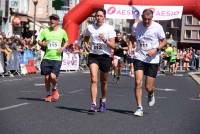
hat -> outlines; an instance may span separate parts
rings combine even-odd
[[[57,14],[53,14],[49,16],[49,19],[59,20],[59,16]]]

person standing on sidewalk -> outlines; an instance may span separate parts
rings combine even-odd
[[[150,9],[145,9],[142,14],[142,21],[138,23],[136,27],[132,29],[132,35],[135,37],[136,45],[134,60],[135,78],[135,96],[137,105],[137,109],[134,114],[136,116],[143,116],[142,97],[142,86],[143,78],[144,74],[146,76],[145,85],[146,90],[148,93],[148,102],[149,106],[153,106],[155,103],[154,89],[155,85],[155,80],[156,78],[159,65],[160,57],[160,51],[166,44],[165,34],[163,29],[161,25],[159,23],[152,21],[153,17],[153,11]]]
[[[41,66],[41,74],[44,75],[45,83],[45,87],[47,92],[47,96],[43,99],[47,102],[56,101],[59,99],[58,84],[58,78],[62,61],[62,53],[68,44],[68,42],[67,44],[68,38],[66,33],[59,25],[59,17],[57,14],[53,14],[49,17],[50,21],[50,27],[43,29],[40,33],[38,39],[38,43],[45,52],[43,59],[40,66]],[[52,93],[51,90],[51,83],[52,85]]]
[[[110,70],[112,64],[111,53],[111,49],[115,49],[115,40],[116,34],[113,27],[105,22],[106,11],[103,9],[98,9],[95,14],[95,17],[96,21],[94,24],[88,25],[84,35],[84,43],[86,47],[86,49],[90,51],[88,57],[88,67],[89,65],[91,84],[90,82],[91,99],[92,103],[90,109],[91,112],[97,112],[97,111],[101,112],[105,112],[106,110],[106,99],[107,87],[108,73]],[[100,73],[101,91],[101,96],[99,109],[97,107],[96,99],[98,90],[97,91],[98,81],[98,73],[100,69]]]

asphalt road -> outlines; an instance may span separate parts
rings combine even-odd
[[[50,103],[44,102],[41,98],[45,96],[44,83],[42,77],[39,75],[33,75],[25,77],[4,78],[0,78],[0,134],[200,134],[200,100],[196,98],[197,94],[199,93],[200,87],[188,74],[181,74],[176,76],[164,75],[158,76],[156,83],[156,103],[154,107],[150,108],[147,105],[147,95],[145,91],[143,96],[144,116],[142,117],[137,117],[132,114],[136,107],[134,96],[134,85],[133,78],[122,76],[118,84],[113,81],[111,76],[109,77],[108,88],[107,107],[108,109],[106,113],[98,113],[92,114],[88,112],[90,106],[89,79],[89,73],[69,73],[61,74],[59,86],[62,95],[60,100],[58,102]]]

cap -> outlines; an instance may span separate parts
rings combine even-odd
[[[49,16],[49,19],[59,20],[60,19],[58,15],[57,14],[53,14]]]

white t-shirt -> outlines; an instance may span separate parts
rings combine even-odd
[[[152,21],[152,23],[149,27],[145,27],[143,24],[143,22],[139,22],[137,25],[132,28],[132,35],[136,37],[136,45],[135,54],[134,58],[147,63],[151,63],[155,64],[159,63],[160,59],[160,52],[159,52],[154,56],[152,57],[147,55],[147,51],[158,47],[159,45],[159,40],[164,39],[165,39],[165,35],[164,31],[162,27],[159,23]]]
[[[116,32],[114,30],[113,26],[112,26],[108,24],[104,23],[103,25],[99,27],[95,24],[88,25],[88,26],[84,34],[84,36],[90,36],[91,40],[91,49],[90,53],[91,53],[95,54],[100,55],[104,54],[111,55],[111,48],[99,38],[100,33],[101,34],[104,34],[105,38],[105,39],[109,40],[108,39],[116,37]]]

